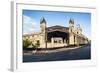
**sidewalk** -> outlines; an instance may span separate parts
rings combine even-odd
[[[44,50],[36,51],[36,50],[25,53],[22,54],[27,55],[38,54],[43,54],[54,53],[59,52],[66,51],[79,48],[82,46],[77,46],[79,47],[74,47],[64,48],[52,50]]]
[[[58,49],[52,50],[44,50],[36,51],[32,51],[33,54],[38,53],[38,54],[41,53],[51,53],[58,52],[65,51],[73,49],[76,49],[82,46],[79,46],[77,47],[65,48]]]

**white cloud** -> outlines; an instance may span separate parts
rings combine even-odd
[[[26,33],[36,32],[35,31],[39,30],[39,27],[38,27],[36,22],[35,19],[25,15],[23,15],[23,31],[24,35]]]

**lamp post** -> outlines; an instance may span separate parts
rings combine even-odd
[[[47,50],[47,28],[45,26],[45,47]]]

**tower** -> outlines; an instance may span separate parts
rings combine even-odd
[[[79,36],[82,36],[82,27],[81,29],[80,24],[78,24],[77,27],[77,33],[75,33]],[[77,44],[83,44],[83,38],[80,37],[80,39],[78,36],[77,40]]]
[[[77,27],[77,34],[82,34],[82,27],[81,29],[80,24],[78,24]]]
[[[46,21],[43,16],[40,20],[40,24],[41,32],[44,33],[45,33],[46,29]]]
[[[41,44],[43,44],[42,47],[47,48],[47,39],[46,26],[46,21],[44,17],[43,16],[40,20],[40,24],[41,32],[41,36],[42,40],[41,38]]]
[[[70,18],[69,23],[69,31],[70,33],[74,32],[74,19]]]
[[[75,44],[75,40],[74,31],[74,19],[70,18],[69,23],[69,45],[74,45]]]

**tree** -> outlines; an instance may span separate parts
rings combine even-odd
[[[23,48],[28,48],[29,46],[29,44],[30,46],[32,42],[28,39],[24,39],[23,42]]]
[[[40,42],[38,41],[37,40],[36,46],[39,47],[40,46]]]
[[[36,44],[32,44],[32,48],[37,49],[40,45],[39,41],[38,40]]]

